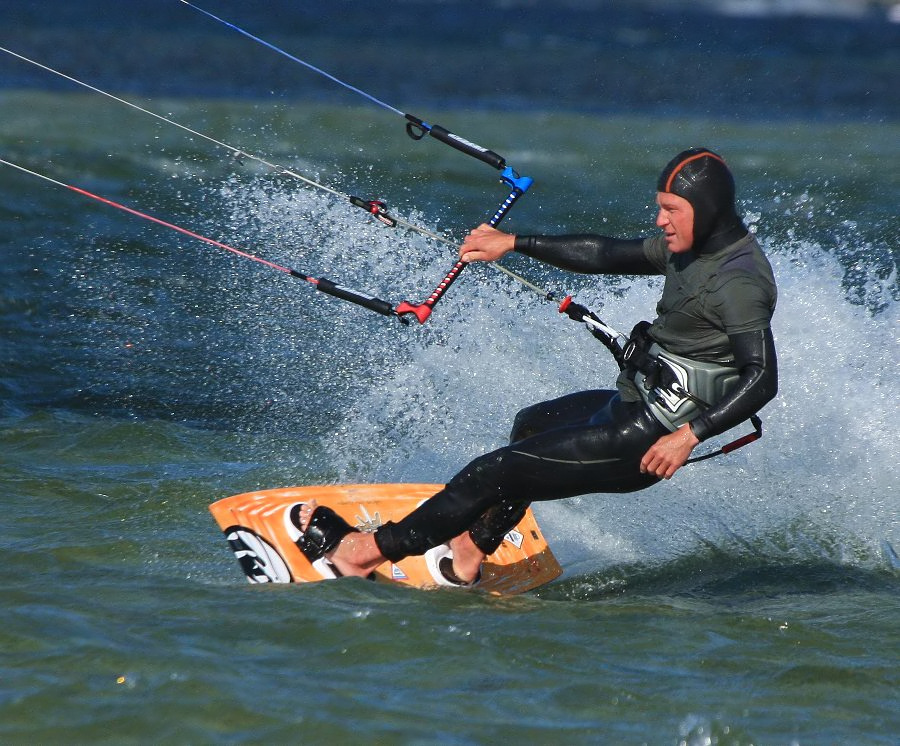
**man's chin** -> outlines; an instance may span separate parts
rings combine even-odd
[[[683,253],[692,249],[692,245],[685,245],[684,241],[680,240],[676,237],[668,238],[667,236],[666,241],[666,248],[672,253]]]

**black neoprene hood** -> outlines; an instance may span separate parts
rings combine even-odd
[[[747,232],[736,212],[735,203],[735,186],[733,177],[723,158],[709,149],[693,148],[682,152],[669,162],[660,175],[656,191],[674,194],[687,200],[694,208],[694,248],[698,251],[713,250]]]

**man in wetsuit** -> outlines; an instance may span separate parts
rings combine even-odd
[[[340,575],[366,575],[384,561],[441,550],[436,581],[465,586],[478,580],[482,560],[498,548],[505,534],[520,520],[529,503],[591,493],[636,491],[671,477],[686,462],[697,443],[746,421],[777,394],[776,356],[770,324],[777,297],[773,272],[756,240],[736,213],[733,176],[721,157],[706,149],[691,149],[676,156],[661,173],[657,187],[657,225],[663,233],[647,239],[624,240],[592,235],[512,236],[483,224],[471,232],[459,250],[463,261],[496,261],[512,250],[569,271],[600,274],[665,275],[665,283],[654,322],[637,326],[632,338],[633,363],[620,374],[616,390],[583,391],[529,407],[517,414],[508,445],[471,461],[441,491],[402,520],[386,524],[370,535],[357,532],[329,509],[311,504],[301,512],[300,547],[311,560],[326,556]],[[673,361],[684,373],[679,385],[659,380],[660,362]]]

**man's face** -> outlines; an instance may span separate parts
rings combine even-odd
[[[693,245],[694,210],[690,202],[680,196],[670,193],[658,192],[656,199],[659,210],[656,220],[656,225],[664,231],[668,250],[673,253],[682,253],[691,249]]]

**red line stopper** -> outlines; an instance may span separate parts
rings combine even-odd
[[[433,309],[431,305],[426,302],[416,305],[411,304],[407,300],[399,304],[395,310],[396,315],[403,317],[406,314],[414,314],[420,324],[424,324],[431,314]]]

